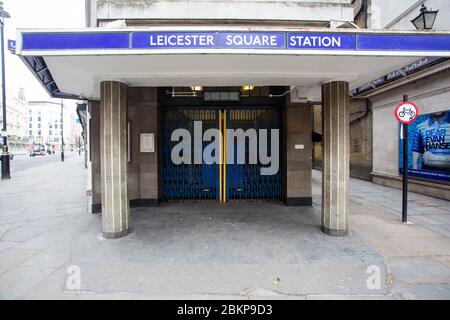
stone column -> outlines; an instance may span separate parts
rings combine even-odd
[[[129,204],[127,188],[127,98],[127,86],[121,83],[112,81],[106,81],[101,83],[100,129],[101,133],[100,140],[101,162],[102,209],[102,216],[103,236],[106,238],[117,238],[122,237],[128,234],[129,224]]]
[[[348,112],[349,94],[349,82],[339,81],[324,84],[322,90],[323,116],[323,159],[322,182],[322,228],[323,232],[331,236],[341,237],[347,235],[348,231],[348,214],[349,176],[349,116]]]

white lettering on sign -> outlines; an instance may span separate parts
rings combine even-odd
[[[277,47],[277,35],[256,35],[251,34],[247,35],[226,35],[226,46],[261,46],[270,47],[270,46]]]
[[[178,35],[170,34],[169,35],[163,34],[157,35],[150,35],[150,46],[157,47],[171,46],[176,47],[183,47],[214,46],[214,35],[206,35],[184,34],[176,34]]]
[[[341,38],[334,36],[304,36],[298,35],[300,36],[290,36],[290,47],[300,47],[323,48],[330,48],[328,47],[337,48],[341,48]]]

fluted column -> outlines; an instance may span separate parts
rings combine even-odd
[[[117,238],[122,237],[128,234],[129,226],[129,202],[127,192],[127,101],[126,97],[127,91],[127,86],[123,83],[111,81],[103,81],[101,85],[100,128],[101,177],[102,195],[102,220],[103,236],[106,238]]]
[[[323,115],[323,160],[322,183],[322,228],[323,232],[329,235],[339,237],[348,235],[348,215],[349,209],[348,205],[349,189],[349,116],[348,112],[349,92],[349,86],[348,82],[342,81],[337,81],[324,84],[322,89]]]

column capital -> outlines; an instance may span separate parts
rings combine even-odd
[[[112,83],[121,84],[127,86],[128,86],[128,84],[124,82],[116,80],[103,80],[99,82],[101,83],[99,84],[108,83]]]
[[[344,79],[340,80],[327,80],[322,83],[322,86],[324,86],[328,84],[337,83],[345,83],[349,84],[349,81]]]

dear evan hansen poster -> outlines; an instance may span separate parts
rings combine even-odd
[[[410,175],[426,179],[445,181],[450,182],[450,110],[442,112],[438,112],[419,116],[415,122],[409,126],[408,171]],[[400,125],[399,161],[400,173],[403,173],[403,151],[402,126]]]

